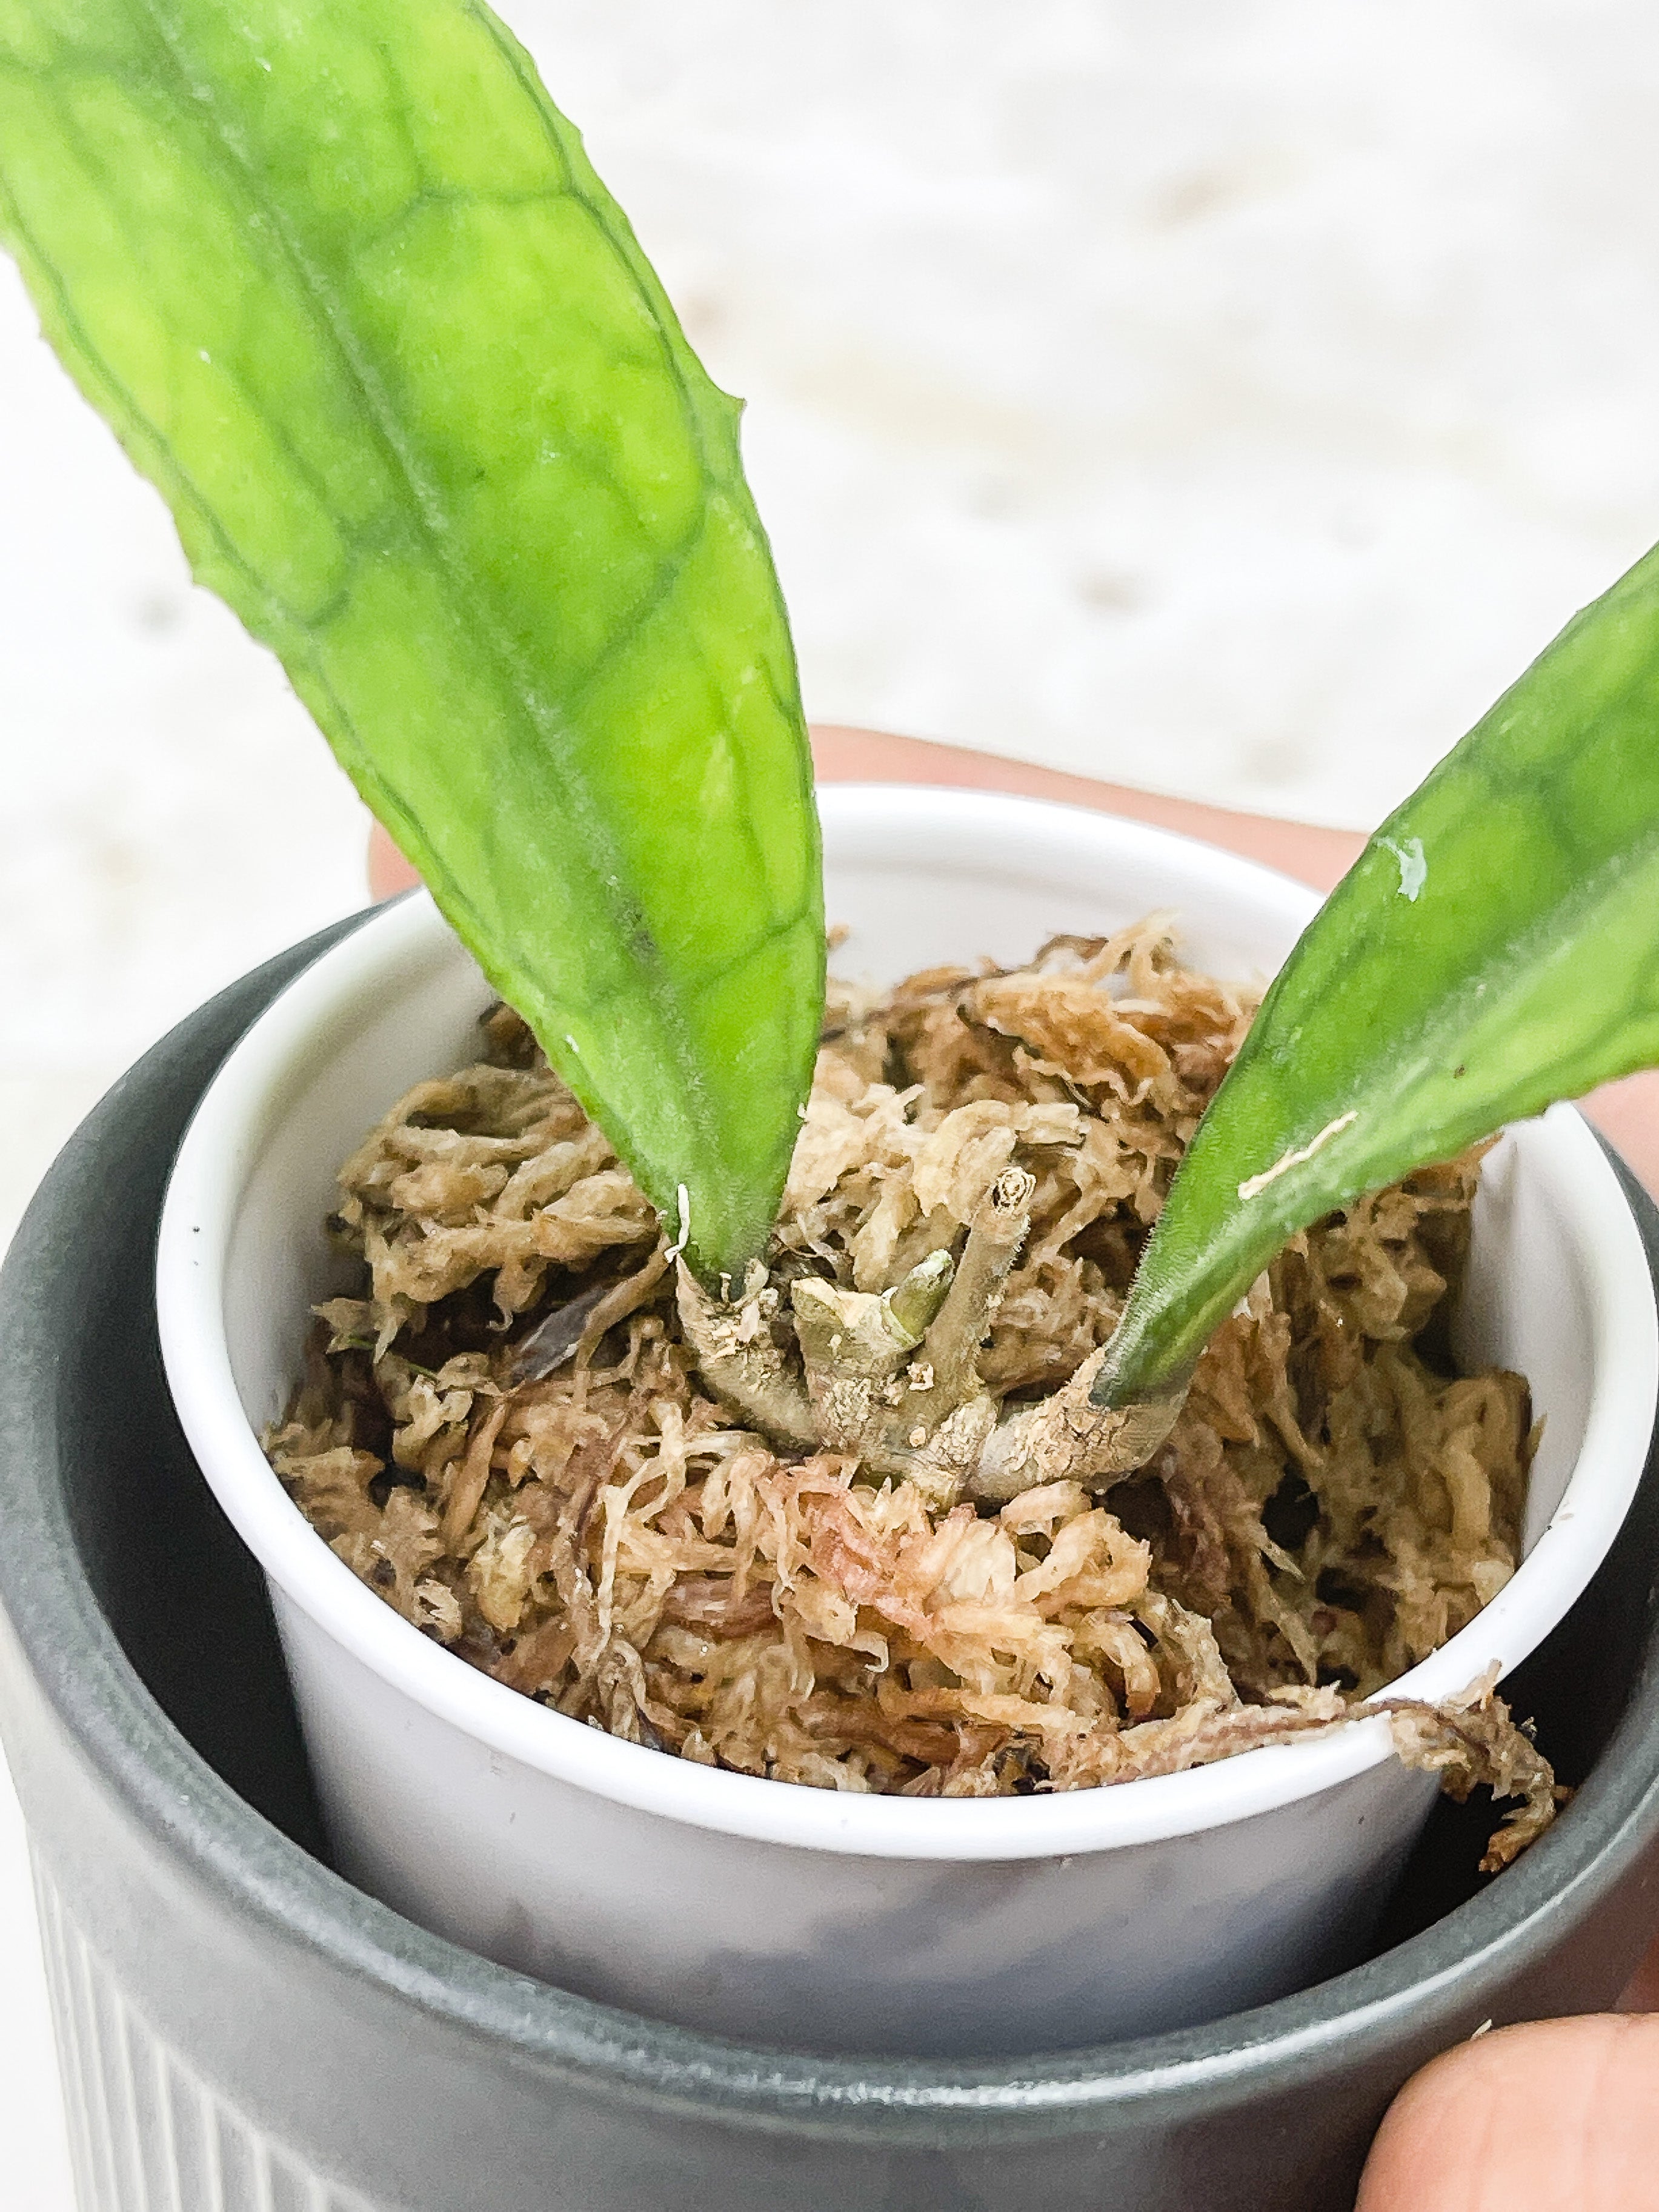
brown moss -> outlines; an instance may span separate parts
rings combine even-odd
[[[416,1087],[342,1169],[337,1232],[364,1264],[361,1294],[325,1305],[307,1384],[266,1448],[302,1511],[378,1595],[471,1663],[565,1712],[708,1763],[835,1789],[963,1796],[1091,1786],[1200,1764],[1287,1734],[1329,1727],[1466,1624],[1515,1570],[1531,1425],[1522,1377],[1446,1372],[1443,1316],[1466,1248],[1477,1157],[1420,1172],[1295,1238],[1209,1346],[1175,1429],[1146,1473],[1097,1496],[1070,1480],[1030,1489],[995,1512],[939,1504],[910,1480],[873,1480],[852,1450],[781,1449],[733,1417],[697,1372],[651,1210],[512,1015],[496,1009],[479,1065]],[[807,1277],[845,1292],[883,1292],[939,1250],[955,1253],[1000,1176],[1030,1181],[1030,1227],[978,1354],[978,1383],[1004,1408],[1051,1393],[1106,1340],[1177,1161],[1249,1023],[1252,997],[1182,968],[1158,920],[1106,939],[1059,939],[1018,972],[931,971],[880,997],[834,986],[823,1049],[766,1270],[726,1312],[734,1344],[799,1376],[789,1285]],[[1492,1702],[1395,1719],[1401,1748],[1464,1787],[1478,1774],[1522,1799],[1500,1853],[1537,1830],[1554,1803],[1547,1767]]]

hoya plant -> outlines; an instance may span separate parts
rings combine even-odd
[[[1097,1480],[1141,1463],[1167,1432],[1203,1344],[1279,1247],[1321,1215],[1558,1099],[1659,1060],[1659,555],[1650,556],[1573,623],[1377,834],[1285,964],[1176,1176],[1115,1334],[1060,1392],[1000,1418],[978,1376],[976,1349],[1025,1231],[1030,1179],[1011,1167],[991,1186],[960,1253],[941,1249],[878,1293],[802,1280],[790,1287],[799,1361],[780,1348],[764,1260],[822,1024],[825,934],[809,756],[786,613],[738,453],[738,407],[702,371],[632,232],[517,43],[480,0],[0,0],[0,222],[60,357],[170,506],[195,572],[277,656],[358,789],[664,1217],[686,1331],[711,1386],[781,1446],[854,1450],[872,1474],[912,1474],[936,1497],[1000,1498],[1061,1474]]]

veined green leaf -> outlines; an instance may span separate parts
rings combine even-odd
[[[1178,1387],[1231,1304],[1289,1237],[1330,1211],[1561,1099],[1659,1060],[1659,550],[1577,617],[1376,835],[1300,940],[1271,989],[1175,1179],[1095,1391],[1100,1401],[1120,1406]]]
[[[512,37],[477,0],[0,0],[0,219],[52,342],[172,509],[195,571],[277,655],[363,795],[427,879],[446,915],[672,1222],[688,1203],[691,1257],[705,1274],[740,1267],[769,1231],[811,1073],[822,1007],[823,933],[816,819],[793,653],[769,552],[738,462],[736,404],[707,379],[629,227]]]

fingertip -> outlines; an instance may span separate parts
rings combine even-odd
[[[418,884],[421,879],[417,872],[398,848],[383,826],[377,821],[371,825],[367,862],[368,880],[371,897],[378,902]]]
[[[1484,2035],[1440,2056],[1407,2084],[1385,2117],[1367,2163],[1355,2212],[1516,2212],[1520,2207],[1573,2207],[1575,2212],[1659,2212],[1659,2020],[1599,2015],[1518,2026]]]

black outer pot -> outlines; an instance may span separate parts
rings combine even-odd
[[[1579,1795],[1543,1842],[1492,1884],[1473,1875],[1486,1809],[1439,1808],[1370,1962],[1302,1995],[1208,2027],[1138,2041],[987,2064],[833,2060],[733,2045],[613,2011],[492,1966],[413,1926],[329,1870],[259,1575],[202,1484],[174,1419],[159,1364],[151,1284],[155,1222],[173,1152],[201,1088],[252,1017],[337,930],[272,962],[185,1022],[114,1089],[64,1152],[17,1236],[0,1290],[0,1722],[30,1829],[82,2212],[1336,2212],[1351,2203],[1368,2142],[1395,2089],[1419,2064],[1481,2027],[1610,2004],[1659,1920],[1659,1465],[1654,1457],[1619,1546],[1573,1614],[1516,1680],[1515,1698]],[[1626,1178],[1650,1254],[1659,1264],[1659,1214]]]

